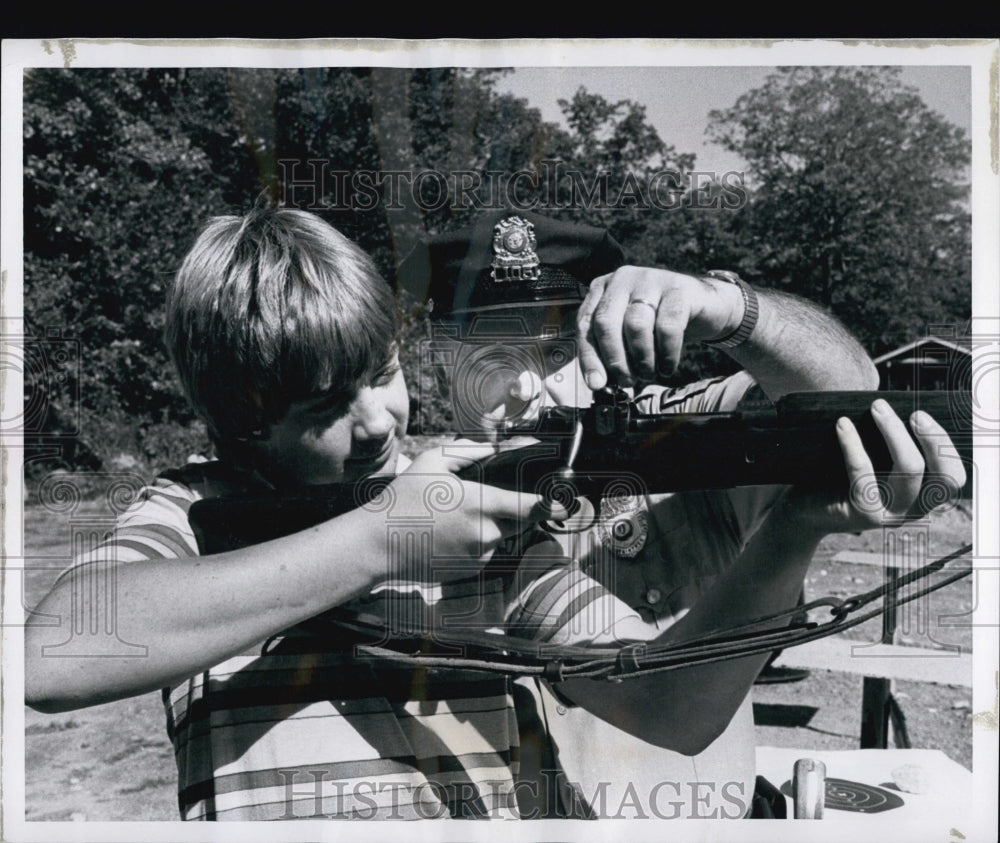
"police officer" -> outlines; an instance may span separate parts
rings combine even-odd
[[[525,428],[547,406],[589,407],[595,391],[613,384],[626,389],[641,410],[666,414],[734,410],[742,400],[762,394],[772,401],[794,391],[876,389],[876,368],[855,338],[829,313],[807,301],[773,290],[754,289],[731,270],[694,275],[628,265],[622,248],[607,231],[529,212],[487,212],[471,226],[430,238],[399,267],[399,285],[429,307],[433,335],[459,433],[494,432],[513,421]],[[832,532],[854,532],[882,525],[887,517],[913,516],[925,472],[924,458],[900,418],[882,401],[872,411],[895,462],[883,501],[864,500],[860,491],[871,486],[872,465],[853,426],[845,418],[836,426],[852,486],[846,495],[819,494],[777,486],[636,495],[605,501],[586,531],[551,525],[549,532],[561,551],[544,578],[547,587],[516,591],[519,609],[531,608],[532,623],[518,626],[519,633],[563,644],[688,640],[795,606],[818,540]],[[521,682],[522,755],[550,789],[519,789],[523,815],[737,817],[750,815],[755,783],[753,722],[749,690],[767,659],[764,654],[635,678],[616,685],[588,680]],[[658,383],[676,370],[685,342],[701,342],[724,351],[741,367],[738,373],[671,388]],[[962,488],[965,470],[943,429],[925,413],[910,420],[931,471]]]

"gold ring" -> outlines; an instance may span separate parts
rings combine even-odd
[[[629,301],[629,306],[636,305],[644,305],[649,307],[656,313],[658,306],[652,302],[644,299],[633,299]]]

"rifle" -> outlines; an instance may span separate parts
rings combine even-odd
[[[847,490],[847,477],[834,425],[844,415],[855,423],[877,473],[891,470],[891,458],[869,410],[876,398],[884,398],[905,421],[917,408],[927,411],[942,425],[956,446],[971,478],[972,440],[971,395],[967,392],[831,392],[790,394],[776,402],[748,402],[733,412],[663,415],[641,413],[625,393],[613,389],[597,394],[593,406],[585,410],[552,408],[535,425],[508,425],[510,433],[531,433],[539,442],[490,456],[458,473],[465,479],[544,494],[561,501],[584,497],[594,502],[602,496],[774,484]],[[559,646],[468,629],[458,633],[435,629],[430,643],[425,635],[386,630],[383,619],[336,608],[304,624],[319,634],[332,634],[353,645],[356,656],[426,668],[462,668],[512,675],[539,676],[553,683],[579,677],[617,681],[639,675],[770,652],[835,634],[877,617],[889,601],[899,606],[969,575],[972,568],[962,568],[900,596],[901,589],[942,570],[945,565],[972,552],[971,544],[888,583],[849,598],[829,596],[691,641],[610,648]],[[188,514],[202,554],[211,554],[291,534],[374,500],[394,478],[379,476],[356,483],[310,486],[291,493],[278,491],[243,497],[205,499],[192,504]],[[953,490],[927,477],[921,493],[931,507],[945,502]],[[801,620],[813,609],[829,610],[829,620]],[[883,607],[867,608],[880,600]]]
[[[877,474],[890,472],[892,460],[869,409],[878,397],[887,401],[905,422],[917,408],[930,413],[949,434],[967,468],[967,491],[971,491],[972,429],[971,393],[964,391],[852,391],[791,393],[774,403],[764,400],[746,402],[732,412],[681,414],[643,414],[625,392],[614,388],[596,392],[594,404],[586,409],[559,407],[546,409],[535,423],[506,425],[505,433],[529,434],[539,441],[526,446],[499,452],[458,472],[462,479],[534,493],[569,504],[582,497],[595,503],[607,495],[656,493],[760,485],[794,485],[811,488],[847,491],[848,479],[835,429],[836,420],[844,415],[854,421]],[[393,480],[383,475],[352,484],[325,484],[288,491],[269,491],[242,497],[206,499],[195,503],[188,514],[202,553],[211,554],[288,535],[370,502]],[[949,490],[929,476],[922,493],[942,504]]]

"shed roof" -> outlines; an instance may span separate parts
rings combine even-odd
[[[930,344],[938,345],[953,351],[960,352],[966,355],[971,355],[971,338],[967,336],[956,337],[948,339],[932,336],[920,338],[878,357],[873,360],[876,365]]]

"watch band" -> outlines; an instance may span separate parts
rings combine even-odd
[[[756,293],[737,273],[726,270],[711,270],[704,274],[710,277],[737,285],[740,289],[744,303],[744,314],[741,322],[735,330],[717,339],[703,341],[707,345],[718,348],[732,348],[741,344],[749,338],[757,322],[759,314],[759,305]]]

